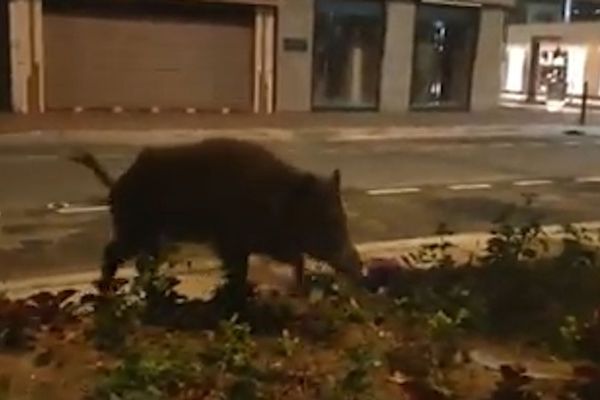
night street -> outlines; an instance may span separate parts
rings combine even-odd
[[[562,223],[600,220],[600,211],[597,206],[600,195],[600,141],[592,137],[563,137],[544,139],[519,138],[507,139],[446,139],[417,141],[395,140],[337,143],[300,141],[266,144],[282,157],[296,165],[324,175],[337,167],[341,168],[351,230],[356,243],[430,235],[443,223],[455,232],[487,230],[491,221],[512,205],[522,206],[527,198],[533,199],[533,209],[543,223]],[[95,206],[103,201],[106,191],[88,171],[63,159],[66,149],[34,148],[2,148],[0,158],[0,259],[2,279],[93,269],[97,268],[101,250],[110,233],[107,211]],[[136,149],[120,146],[90,147],[116,175],[131,162]],[[51,209],[53,204],[67,203],[71,206],[61,213]]]

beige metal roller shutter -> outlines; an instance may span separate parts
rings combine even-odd
[[[204,110],[219,110],[225,107],[235,110],[250,110],[252,96],[253,8],[236,5],[211,6],[196,3],[192,6],[179,3],[152,3],[142,6],[129,4],[125,1],[111,3],[106,0],[99,2],[86,1],[84,6],[72,7],[77,1],[49,1],[44,12],[44,34],[46,105],[50,110],[76,107],[99,108],[119,106],[130,109],[156,107],[164,109],[193,107]]]

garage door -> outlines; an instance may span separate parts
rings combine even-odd
[[[253,8],[239,5],[220,5],[168,3],[154,1],[129,3],[125,0],[111,1],[50,0],[45,3],[44,26],[46,107],[50,109],[60,109],[76,107],[101,108],[118,106],[134,109],[139,108],[160,107],[164,109],[193,107],[206,110],[219,110],[225,107],[235,110],[250,110],[252,96]]]
[[[9,34],[8,7],[8,2],[0,2],[0,111],[5,111],[10,109],[11,102],[10,87],[10,57]]]

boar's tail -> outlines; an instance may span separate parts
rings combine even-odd
[[[68,158],[69,160],[82,165],[87,168],[90,169],[99,180],[103,184],[108,188],[112,188],[115,182],[114,178],[107,172],[106,168],[102,166],[96,157],[90,153],[86,151],[82,151],[70,155]]]

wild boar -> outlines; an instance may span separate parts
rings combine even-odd
[[[110,189],[109,201],[113,225],[113,237],[104,252],[101,283],[106,284],[112,280],[120,264],[141,254],[157,255],[163,242],[203,242],[211,244],[223,263],[228,280],[228,287],[234,295],[245,297],[249,254],[263,254],[294,267],[297,284],[302,285],[304,270],[304,254],[329,263],[333,268],[358,279],[362,262],[350,239],[340,191],[341,179],[339,170],[335,170],[330,177],[320,177],[289,165],[258,144],[239,140],[219,138],[205,140],[196,144],[142,150],[128,170],[117,179],[113,178],[90,153],[82,153],[70,159],[91,169],[103,184]]]

